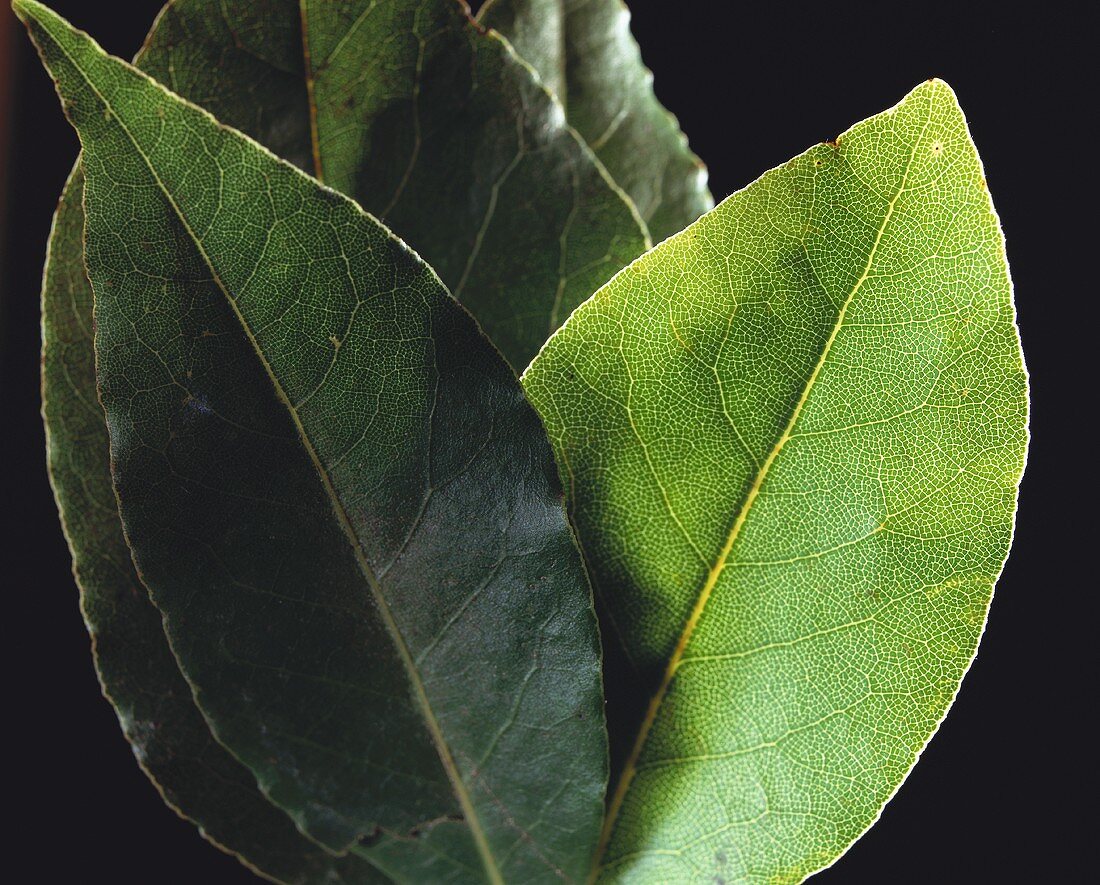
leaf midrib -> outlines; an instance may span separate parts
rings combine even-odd
[[[495,885],[503,885],[503,879],[498,869],[479,818],[427,696],[425,687],[376,577],[356,536],[345,508],[305,429],[297,412],[262,350],[249,324],[242,314],[208,254],[150,160],[116,111],[60,40],[53,41],[113,117],[144,163],[209,270],[215,283],[227,301],[273,386],[276,394],[287,410],[336,514],[338,520],[379,608],[381,615],[409,675],[417,701],[442,763],[462,808],[490,881]],[[139,70],[129,66],[143,78],[167,94],[163,86]],[[288,164],[295,173],[305,176],[300,170]]]
[[[913,145],[896,193],[889,202],[882,222],[873,241],[863,270],[839,309],[832,329],[822,349],[821,354],[789,416],[786,426],[757,472],[752,485],[736,515],[725,542],[709,571],[666,667],[660,683],[651,700],[610,802],[589,878],[594,883],[602,867],[601,862],[615,830],[618,816],[637,770],[637,765],[649,735],[696,627],[772,466],[785,445],[792,437],[797,422],[844,323],[847,310],[869,276],[880,244],[899,200],[906,190],[909,176],[917,150],[930,124],[936,93],[935,83],[929,98],[929,117]]]

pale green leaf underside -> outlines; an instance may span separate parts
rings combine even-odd
[[[528,369],[524,382],[556,445],[577,525],[606,615],[639,679],[654,687],[644,718],[611,722],[612,738],[626,758],[611,805],[600,869],[606,878],[630,883],[679,881],[794,882],[831,862],[873,821],[941,720],[974,653],[1010,539],[1026,444],[1026,387],[1001,232],[964,119],[949,86],[930,80],[897,106],[772,171],[624,270],[575,313]],[[606,654],[623,653],[609,635]]]

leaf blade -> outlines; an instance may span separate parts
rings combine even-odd
[[[628,268],[573,315],[524,376],[526,390],[546,422],[573,490],[571,505],[608,620],[618,626],[630,667],[653,687],[630,723],[612,721],[624,761],[603,838],[605,875],[649,882],[704,869],[733,881],[763,874],[794,882],[832,861],[875,819],[944,714],[975,651],[995,579],[1007,553],[1026,440],[1026,388],[1001,234],[962,113],[948,87],[930,81],[897,106],[770,173]],[[709,834],[698,822],[700,797],[712,797]],[[598,393],[596,406],[584,404],[576,389]]]
[[[361,882],[384,880],[363,858],[334,858],[304,836],[258,790],[253,774],[214,740],[169,649],[160,618],[132,565],[111,483],[108,434],[96,387],[93,344],[92,290],[83,265],[83,176],[79,162],[61,196],[51,232],[42,293],[43,339],[43,417],[46,431],[49,476],[73,562],[83,616],[93,643],[93,657],[99,681],[143,770],[172,809],[196,824],[204,837],[262,875],[287,883],[323,880]],[[287,157],[308,161],[308,132],[295,121],[306,119],[293,98],[302,73],[279,68],[286,52],[271,58],[247,36],[261,19],[268,35],[280,33],[280,22],[268,3],[254,3],[247,9],[256,19],[237,13],[234,38],[229,22],[202,15],[201,4],[184,2],[165,7],[134,63],[204,104]],[[252,101],[244,102],[234,90],[237,82],[249,82]]]
[[[633,205],[566,122],[561,108],[499,36],[478,27],[462,4],[443,0],[367,0],[338,4],[311,1],[302,5],[315,130],[314,147],[324,182],[349,195],[390,225],[435,268],[454,296],[470,310],[518,373],[525,367],[548,336],[581,301],[648,246],[648,234]]]
[[[479,22],[500,32],[524,59],[531,63],[565,107],[569,123],[581,134],[616,182],[631,196],[656,243],[677,233],[715,205],[706,185],[706,166],[692,153],[675,117],[658,102],[652,87],[653,75],[642,63],[640,50],[629,29],[630,14],[623,0],[597,0],[581,3],[558,0],[490,0],[478,15]]]
[[[549,448],[512,375],[427,268],[385,229],[340,198],[116,60],[36,3],[19,2],[85,144],[87,261],[96,296],[100,388],[111,432],[115,485],[134,558],[165,617],[173,649],[218,737],[253,769],[266,793],[315,837],[338,849],[378,826],[397,828],[456,811],[451,787],[493,880],[495,857],[536,879],[583,864],[602,789],[598,653],[579,560],[549,477]],[[375,573],[397,635],[420,658],[405,676],[441,713],[437,730],[456,751],[452,784],[426,756],[437,748],[410,724],[418,715],[404,684],[394,687],[394,652],[361,583]],[[553,756],[565,735],[576,788],[552,799],[562,829],[536,840],[523,824],[537,813],[525,795],[539,773],[509,764],[536,748]],[[450,548],[455,513],[476,513],[503,559],[485,577],[485,556]],[[492,628],[493,673],[470,673],[461,660],[472,627]],[[385,379],[395,371],[409,389],[378,387],[379,426],[363,421],[357,386],[372,373]],[[380,698],[388,723],[345,703],[349,691]],[[319,656],[290,655],[304,628],[325,640]],[[353,722],[317,743],[318,722],[333,728],[332,709]],[[428,490],[419,512],[396,509],[416,489]],[[335,771],[316,762],[334,749],[347,755]],[[178,158],[208,153],[210,168],[188,168]],[[313,556],[304,567],[285,554],[294,544]],[[345,508],[340,533],[330,526],[333,502]],[[485,466],[500,460],[508,467],[486,483]],[[127,374],[136,365],[149,381],[135,386]],[[434,424],[458,435],[440,446]],[[268,232],[259,251],[248,245],[256,230]],[[287,449],[312,441],[306,460]],[[577,664],[570,673],[554,670],[558,658]],[[435,618],[415,618],[430,598]],[[445,618],[450,635],[426,633]],[[499,734],[484,735],[485,722],[501,722]],[[372,777],[381,762],[393,784]],[[250,679],[226,678],[243,665]],[[537,729],[521,739],[513,725]],[[408,437],[412,453],[393,445]],[[218,593],[236,593],[229,608]],[[501,502],[499,486],[516,495]],[[297,300],[266,295],[297,292]]]
[[[83,269],[82,250],[68,248],[83,232],[82,175],[77,169],[66,186],[54,224],[43,292],[43,411],[47,429],[48,467],[81,595],[81,610],[93,642],[97,675],[142,768],[171,809],[196,823],[204,837],[263,875],[288,884],[330,879],[341,883],[385,881],[362,858],[335,859],[308,840],[256,788],[253,774],[214,741],[167,646],[160,618],[133,567],[121,527],[110,479],[107,432],[97,395],[92,354],[92,293]]]

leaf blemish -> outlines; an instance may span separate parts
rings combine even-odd
[[[205,416],[212,414],[213,410],[210,405],[208,398],[203,394],[196,395],[192,393],[188,393],[183,400],[183,410],[185,415],[192,416],[196,415]]]

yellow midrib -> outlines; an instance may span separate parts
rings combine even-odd
[[[601,862],[614,831],[617,818],[636,772],[641,753],[691,638],[766,478],[779,453],[791,438],[794,428],[843,325],[846,311],[869,276],[877,251],[899,199],[906,189],[908,178],[918,146],[922,142],[930,121],[935,89],[930,96],[929,118],[915,142],[902,175],[897,193],[888,204],[882,223],[874,239],[864,268],[839,310],[831,332],[782,433],[760,468],[714,564],[709,570],[701,590],[670,658],[658,687],[651,699],[609,805],[589,879],[595,883],[601,868]]]
[[[381,615],[408,673],[417,700],[439,756],[461,806],[492,885],[503,885],[503,881],[476,811],[433,710],[411,654],[398,627],[376,577],[359,542],[346,511],[295,409],[263,352],[249,324],[222,280],[201,242],[148,157],[121,118],[60,40],[53,38],[55,44],[111,114],[146,166],[160,191],[168,202],[209,270],[215,283],[226,299],[274,387],[277,396],[287,409],[307,453],[316,470],[344,533],[352,547],[357,562],[378,605]],[[163,86],[139,70],[141,77],[167,93]]]

